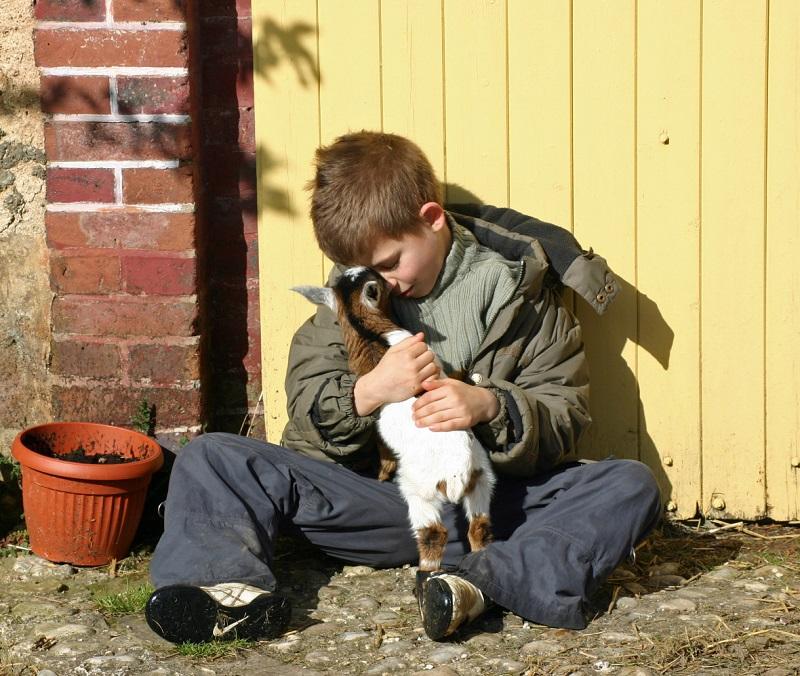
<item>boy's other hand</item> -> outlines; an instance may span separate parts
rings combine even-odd
[[[357,380],[354,389],[354,400],[357,413],[362,416],[369,414],[384,404],[405,400],[421,392],[423,382],[438,375],[439,369],[434,360],[434,354],[424,342],[424,334],[420,332],[389,348],[375,368]]]
[[[499,403],[495,395],[488,389],[476,387],[454,379],[429,380],[422,383],[425,393],[417,399],[412,408],[414,420],[418,427],[427,427],[432,431],[466,430],[479,423],[491,421],[499,413]]]

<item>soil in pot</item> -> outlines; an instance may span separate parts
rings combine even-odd
[[[48,442],[41,438],[30,435],[25,440],[27,447],[46,457],[51,457],[66,461],[93,464],[116,464],[132,462],[138,460],[133,455],[132,449],[125,453],[107,452],[109,453],[91,453],[82,446],[78,446],[72,450],[64,452],[57,453],[53,450]]]

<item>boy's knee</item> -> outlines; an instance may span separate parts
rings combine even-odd
[[[645,464],[636,460],[623,459],[612,461],[616,464],[614,475],[614,490],[622,495],[631,495],[640,503],[656,511],[660,511],[661,496],[659,486],[651,469]]]
[[[208,464],[212,463],[220,454],[225,452],[226,448],[231,446],[231,441],[236,439],[236,435],[225,433],[207,433],[199,436],[190,441],[187,445],[178,452],[175,465],[178,468],[187,463],[195,466],[199,463]]]

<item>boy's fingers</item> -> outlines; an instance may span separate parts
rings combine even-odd
[[[424,383],[435,376],[438,371],[438,367],[434,363],[430,362],[421,368],[418,373],[419,378],[422,382],[424,388]]]
[[[424,389],[429,392],[437,389],[447,384],[447,379],[437,379],[433,380],[427,380],[422,383]]]

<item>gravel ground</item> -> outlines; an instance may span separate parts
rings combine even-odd
[[[281,540],[278,563],[281,592],[291,597],[294,609],[289,633],[273,642],[175,647],[151,633],[138,609],[146,595],[148,553],[144,550],[113,567],[84,569],[52,564],[23,551],[0,560],[0,673],[48,676],[103,674],[428,674],[432,675],[511,674],[613,674],[636,676],[659,674],[758,674],[784,676],[800,673],[800,529],[774,525],[712,531],[719,526],[707,523],[702,528],[670,523],[639,548],[636,560],[619,567],[596,600],[597,616],[585,631],[553,630],[494,609],[446,643],[432,643],[420,630],[413,590],[415,568],[376,570],[362,566],[348,566],[319,554],[298,540]]]

